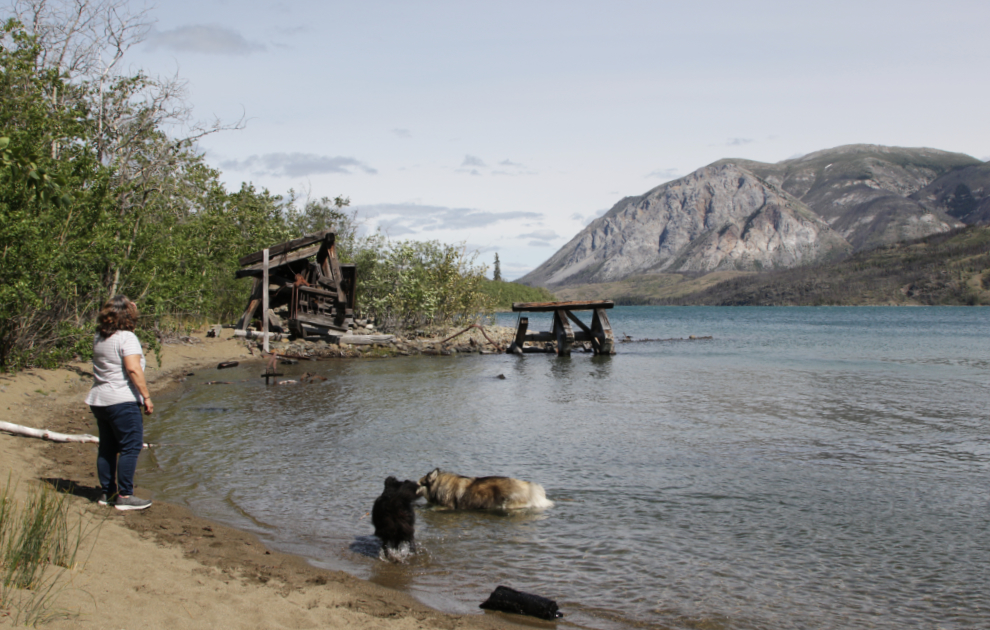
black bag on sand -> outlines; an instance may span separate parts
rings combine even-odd
[[[539,596],[522,592],[503,586],[498,586],[484,603],[480,604],[480,608],[485,609],[531,616],[546,620],[556,620],[564,615],[558,611],[558,606],[555,601]]]

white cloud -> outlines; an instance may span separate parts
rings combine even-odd
[[[294,152],[296,153],[272,153],[251,156],[243,160],[228,160],[220,163],[221,168],[242,171],[248,171],[257,175],[269,175],[279,177],[296,177],[317,174],[337,173],[342,174],[352,174],[355,169],[374,175],[377,171],[354,158],[337,156],[333,157],[314,154]]]
[[[555,231],[548,229],[542,229],[529,233],[520,235],[518,238],[524,238],[539,239],[547,241],[559,238],[559,235]]]
[[[381,226],[388,226],[389,230],[402,229],[404,234],[442,230],[457,230],[484,227],[503,221],[512,220],[543,219],[543,214],[522,211],[499,212],[484,211],[465,208],[454,208],[413,204],[376,204],[353,207],[361,218],[373,219]],[[391,230],[389,235],[397,235]]]
[[[665,180],[671,180],[680,177],[678,170],[674,168],[668,168],[666,169],[658,169],[651,172],[644,177],[649,178],[653,178]]]
[[[393,128],[391,131],[392,134],[399,138],[408,139],[412,137],[411,133],[408,129],[402,128]]]
[[[461,165],[462,168],[471,167],[480,167],[484,168],[488,166],[480,158],[470,155],[466,155]]]
[[[498,169],[491,171],[493,175],[511,176],[526,175],[534,175],[537,173],[522,164],[507,159],[498,163]]]
[[[551,247],[550,243],[543,241],[531,241],[527,244],[530,246],[537,247]]]
[[[262,44],[249,41],[237,31],[216,24],[184,26],[166,31],[152,31],[146,40],[149,50],[163,48],[174,51],[221,55],[246,55],[256,52],[264,52],[267,48]]]

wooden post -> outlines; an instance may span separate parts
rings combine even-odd
[[[574,340],[574,334],[570,326],[569,320],[566,310],[562,309],[554,310],[554,324],[553,326],[557,341],[557,355],[569,357],[571,354],[571,346]]]
[[[508,352],[520,355],[523,354],[523,346],[526,339],[526,335],[528,326],[528,317],[520,317],[515,339],[510,346]]]
[[[265,353],[269,352],[269,339],[268,335],[269,327],[269,320],[268,316],[269,304],[269,249],[265,248],[263,251],[262,301],[262,317],[263,349]]]
[[[605,309],[594,309],[592,324],[593,335],[597,338],[598,342],[596,349],[596,354],[604,354],[608,355],[615,354],[613,333]]]

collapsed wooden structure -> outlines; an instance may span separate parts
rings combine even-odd
[[[604,310],[614,308],[614,302],[610,300],[582,301],[531,303],[513,303],[512,308],[513,312],[553,312],[553,329],[549,332],[528,332],[528,317],[520,316],[515,339],[507,351],[519,354],[526,352],[543,352],[543,349],[524,347],[524,342],[556,342],[558,356],[570,356],[572,345],[576,342],[590,342],[595,355],[610,355],[615,353],[613,335],[609,321]],[[576,317],[571,311],[593,310],[592,322],[589,326]],[[570,326],[571,321],[580,329],[575,332]]]
[[[264,286],[265,267],[264,250],[242,257],[239,261],[241,268],[236,273],[237,278],[254,277],[254,284],[247,308],[235,327],[240,330],[248,329],[264,300],[263,290],[268,292],[268,309],[257,317],[268,317],[268,331],[289,332],[300,337],[329,334],[333,331],[346,332],[353,324],[356,281],[356,269],[354,265],[340,264],[336,252],[334,230],[324,230],[268,248],[268,284]],[[286,322],[277,316],[274,311],[287,305],[288,311]]]

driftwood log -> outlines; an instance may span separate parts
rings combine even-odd
[[[37,429],[3,421],[0,421],[0,430],[16,435],[37,438],[55,442],[68,443],[72,442],[83,443],[99,443],[99,437],[88,434],[66,434],[43,429]],[[143,443],[143,448],[148,448],[153,445],[147,443]]]

